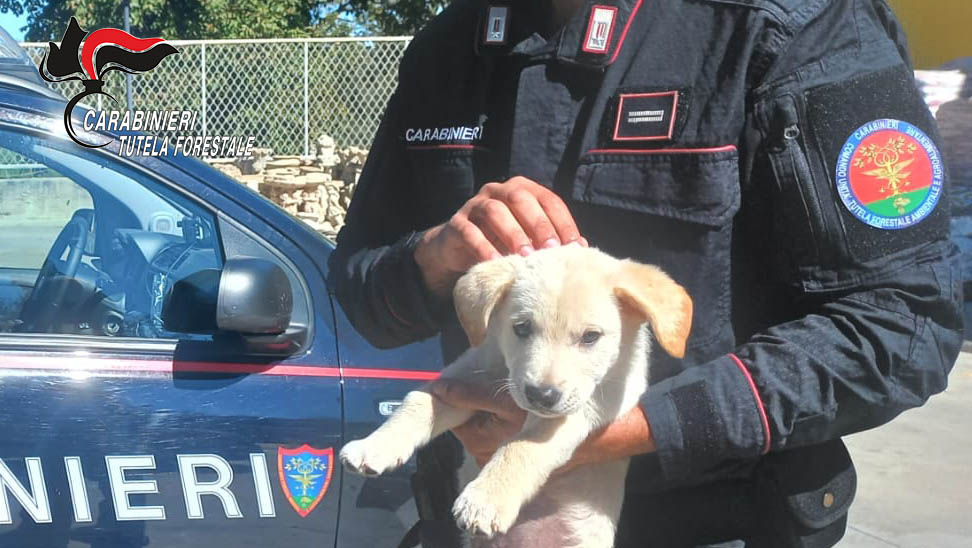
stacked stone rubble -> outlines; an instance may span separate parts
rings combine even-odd
[[[357,147],[338,148],[333,138],[323,134],[315,142],[315,154],[311,156],[275,156],[270,149],[254,149],[252,157],[244,160],[210,159],[209,163],[226,174],[269,198],[289,213],[302,220],[332,240],[344,223],[345,215],[368,151]]]

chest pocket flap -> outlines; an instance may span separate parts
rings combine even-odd
[[[572,198],[594,204],[608,206],[710,226],[721,226],[729,222],[740,206],[738,155],[736,147],[732,145],[710,149],[658,150],[594,150],[584,156],[579,164]]]

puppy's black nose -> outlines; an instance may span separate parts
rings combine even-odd
[[[530,404],[536,407],[549,409],[557,404],[561,397],[561,392],[555,387],[547,385],[525,385],[525,394],[526,398]]]

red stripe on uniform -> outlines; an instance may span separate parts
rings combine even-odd
[[[478,145],[462,144],[441,144],[437,145],[413,145],[405,147],[409,150],[489,150],[486,148]]]
[[[768,420],[764,405],[760,395],[756,387],[754,380],[749,371],[740,358],[731,352],[729,355],[745,377],[752,391],[756,401],[764,432],[765,441],[762,454],[768,453],[771,446],[771,435],[769,427]]]
[[[643,2],[643,0],[638,0],[630,14],[620,37],[614,53],[608,63],[613,63],[617,58],[622,48],[625,39],[631,26],[633,21]]]

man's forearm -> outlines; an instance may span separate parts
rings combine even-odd
[[[339,235],[339,246],[329,259],[329,283],[345,313],[357,331],[376,347],[389,348],[408,344],[434,335],[439,330],[438,321],[442,312],[433,298],[427,299],[420,270],[413,260],[414,248],[412,244],[417,235],[411,234],[392,244],[371,249],[350,238],[342,239]]]

